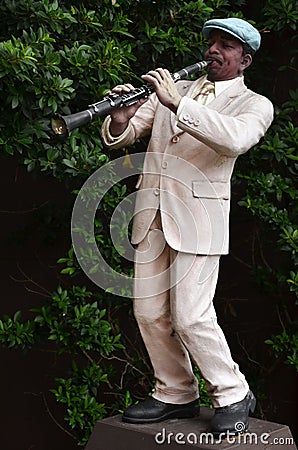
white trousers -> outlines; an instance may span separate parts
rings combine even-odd
[[[249,387],[237,364],[233,360],[225,337],[218,324],[213,302],[217,282],[220,256],[200,256],[177,252],[166,244],[161,229],[160,216],[158,213],[145,239],[137,246],[135,259],[134,313],[153,367],[156,382],[153,396],[160,401],[179,404],[191,402],[199,397],[198,384],[193,372],[191,358],[198,367],[206,382],[206,386],[214,407],[225,406],[242,400],[247,394]]]

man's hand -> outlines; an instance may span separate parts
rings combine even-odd
[[[165,106],[169,108],[172,112],[176,113],[179,104],[181,99],[171,75],[167,69],[157,68],[159,69],[149,71],[147,74],[142,76],[145,81],[151,83],[155,90],[157,96],[160,102]]]
[[[110,114],[112,120],[110,126],[110,131],[113,136],[117,136],[123,133],[125,130],[129,121],[135,114],[141,105],[148,100],[144,98],[139,100],[139,101],[129,107],[123,106],[117,109],[113,110]],[[129,92],[134,89],[133,85],[129,84],[124,84],[122,85],[118,85],[114,87],[111,91],[111,93],[121,95],[125,93]]]

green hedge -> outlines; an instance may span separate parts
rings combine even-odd
[[[275,121],[263,140],[237,163],[233,183],[242,187],[246,192],[239,204],[256,217],[262,240],[267,240],[280,253],[283,264],[276,265],[266,262],[251,267],[256,279],[262,282],[264,276],[279,310],[280,333],[267,339],[274,355],[297,368],[297,338],[294,320],[290,312],[298,294],[297,254],[298,238],[297,221],[298,129],[294,119],[298,99],[296,62],[297,48],[296,26],[298,15],[294,0],[262,0],[257,7],[250,1],[209,0],[205,1],[157,0],[103,0],[99,2],[84,0],[75,5],[69,0],[2,0],[0,7],[0,146],[3,157],[16,154],[29,172],[40,172],[64,182],[70,182],[77,191],[87,177],[110,160],[111,156],[103,147],[99,132],[100,120],[72,132],[70,138],[63,142],[57,140],[50,130],[49,122],[54,112],[69,114],[85,109],[88,104],[99,101],[112,86],[120,82],[140,83],[140,75],[153,67],[162,66],[174,71],[203,58],[204,40],[200,31],[204,22],[209,18],[231,16],[253,19],[263,36],[263,46],[246,76],[248,86],[269,97],[275,105]],[[66,351],[81,356],[79,364],[75,356],[70,378],[57,378],[53,392],[58,402],[65,404],[65,418],[79,444],[84,445],[96,420],[110,413],[123,410],[132,400],[128,387],[133,378],[148,386],[150,372],[141,353],[129,346],[129,339],[121,334],[113,313],[122,308],[130,315],[130,304],[109,294],[74,284],[70,290],[59,286],[42,307],[32,312],[33,319],[23,321],[21,311],[0,321],[0,340],[3,346],[25,349],[51,341],[58,354]],[[113,268],[131,273],[131,266],[122,267],[123,262],[113,247],[108,234],[106,224],[116,204],[126,192],[126,187],[116,185],[106,199],[96,224],[96,238]],[[117,360],[122,366],[122,375],[117,394],[108,406],[98,395],[102,387],[113,392],[109,379],[114,376],[111,360]],[[70,248],[68,255],[61,255],[62,273],[73,277],[81,271]],[[205,395],[205,405],[210,402]]]

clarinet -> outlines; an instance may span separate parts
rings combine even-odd
[[[86,124],[92,121],[97,117],[108,115],[113,110],[123,106],[128,107],[134,104],[143,98],[146,98],[154,92],[153,86],[149,83],[147,83],[126,93],[120,95],[112,93],[107,96],[102,100],[94,104],[88,105],[88,109],[72,114],[64,116],[57,114],[54,115],[51,121],[51,127],[55,135],[64,138],[68,136],[71,130],[78,127]],[[195,73],[202,71],[212,61],[201,61],[180,70],[170,75],[175,83]]]

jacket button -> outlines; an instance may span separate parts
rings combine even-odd
[[[194,126],[199,126],[200,125],[200,121],[198,120],[197,120],[194,122]]]
[[[162,164],[162,168],[165,169],[167,168],[168,164],[168,162],[167,161],[163,161]]]
[[[160,194],[159,189],[155,189],[154,191],[154,195],[157,196],[161,195]]]
[[[190,115],[189,114],[185,114],[183,117],[183,118],[185,121],[189,121],[190,117]]]
[[[175,143],[179,142],[180,139],[179,136],[175,135],[174,137],[173,135],[172,142]]]

